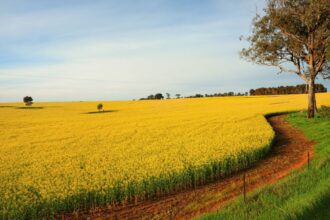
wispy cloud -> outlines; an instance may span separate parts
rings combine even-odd
[[[278,80],[277,84],[300,81],[288,75],[283,80],[275,74],[276,70],[253,65],[240,59],[238,53],[245,44],[238,39],[241,34],[247,34],[250,29],[250,22],[257,6],[262,6],[263,0],[246,0],[236,1],[212,0],[204,1],[190,0],[176,1],[160,0],[150,1],[146,0],[80,1],[55,1],[33,0],[28,2],[22,0],[0,1],[0,52],[0,101],[11,101],[20,100],[23,95],[29,94],[35,96],[35,100],[74,100],[97,99],[124,99],[137,98],[157,91],[187,94],[198,92],[212,92],[228,90],[243,91],[253,87],[267,84],[271,80]]]

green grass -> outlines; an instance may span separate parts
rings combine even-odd
[[[315,146],[315,154],[309,170],[306,166],[297,171],[293,172],[287,177],[277,183],[248,194],[247,200],[245,203],[241,197],[219,211],[202,216],[201,219],[307,219],[330,219],[330,120],[328,119],[317,117],[311,120],[306,119],[306,113],[293,113],[288,116],[287,120],[293,125],[303,131],[308,138],[317,142]]]

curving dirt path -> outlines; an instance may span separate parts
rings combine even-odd
[[[255,189],[277,181],[285,176],[291,171],[301,167],[307,163],[307,155],[309,151],[312,158],[313,155],[313,143],[309,140],[298,130],[292,127],[289,123],[285,121],[285,115],[268,117],[269,124],[271,124],[276,134],[274,145],[267,156],[246,170],[235,173],[226,178],[210,184],[169,196],[165,196],[154,201],[142,202],[135,205],[129,205],[114,208],[108,207],[96,209],[83,213],[79,213],[61,216],[62,219],[190,219],[204,213],[216,210],[220,208],[236,197],[242,195],[242,177],[244,172],[246,176],[246,190],[251,191]]]

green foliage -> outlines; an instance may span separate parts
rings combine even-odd
[[[301,85],[292,86],[288,86],[270,87],[267,88],[263,87],[259,88],[250,90],[250,95],[272,95],[291,94],[303,94],[307,93],[308,89],[309,88],[305,85],[307,84],[299,84]],[[322,84],[315,84],[314,89],[315,92],[318,93],[322,93],[327,92],[327,88]]]
[[[33,98],[30,96],[26,96],[23,98],[23,102],[24,102],[26,106],[31,106],[33,103]]]
[[[140,98],[140,100],[157,100],[164,99],[164,97],[162,93],[157,93],[154,95],[152,94],[150,95],[146,98]],[[169,92],[168,94],[167,92],[168,96],[167,94],[168,100],[170,97]]]
[[[101,103],[97,105],[97,109],[100,111],[103,110],[103,104]]]
[[[263,16],[257,14],[253,20],[253,30],[251,36],[247,37],[247,41],[251,44],[248,48],[244,48],[241,52],[241,56],[247,60],[259,64],[276,67],[282,72],[287,72],[296,74],[301,77],[304,81],[314,80],[318,74],[325,78],[330,78],[329,51],[330,19],[330,0],[268,0],[264,12]]]
[[[220,211],[205,215],[200,219],[307,219],[330,219],[330,211],[329,207],[330,201],[330,121],[322,118],[306,119],[303,113],[295,113],[289,115],[288,120],[289,122],[303,131],[310,139],[314,140],[318,143],[315,147],[315,153],[310,169],[306,167],[294,172],[279,182],[275,184],[254,192],[248,194],[246,203],[240,198]]]
[[[330,119],[330,106],[321,106],[321,108],[319,110],[319,114],[322,118],[326,118]]]
[[[163,97],[162,93],[156,93],[154,97],[156,99],[164,99],[164,95]]]
[[[244,48],[241,52],[241,56],[247,60],[262,65],[273,66],[279,69],[280,73],[284,72],[296,74],[303,79],[309,86],[308,113],[308,118],[314,118],[315,109],[316,109],[315,93],[313,87],[316,77],[319,75],[325,79],[330,78],[330,65],[327,59],[327,53],[329,45],[330,27],[330,0],[268,0],[264,12],[263,16],[257,14],[253,21],[253,28],[252,35],[247,38],[250,45],[248,48]]]

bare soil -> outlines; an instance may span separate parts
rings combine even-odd
[[[199,187],[156,199],[152,201],[146,201],[135,204],[112,207],[101,207],[84,212],[74,213],[58,216],[62,219],[190,219],[204,213],[217,210],[222,207],[235,198],[242,195],[243,191],[243,174],[246,174],[246,191],[248,192],[275,182],[289,174],[292,171],[301,167],[307,163],[307,155],[309,151],[310,157],[313,157],[313,147],[314,143],[306,138],[300,131],[292,127],[285,119],[285,114],[268,118],[269,123],[271,124],[276,134],[274,144],[266,157],[259,161],[249,168],[235,173],[230,176],[212,183]]]

